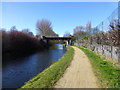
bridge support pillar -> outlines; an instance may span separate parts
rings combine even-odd
[[[67,45],[71,45],[71,40],[68,40],[68,41]]]
[[[49,40],[45,40],[43,41],[47,44],[49,44]]]
[[[46,42],[49,46],[49,40],[46,40]]]

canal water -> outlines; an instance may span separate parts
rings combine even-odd
[[[24,86],[24,83],[31,79],[35,76],[37,75],[45,69],[51,65],[51,63],[58,60],[65,54],[66,50],[66,49],[62,47],[64,46],[60,44],[56,44],[56,48],[47,50],[40,52],[36,53],[26,57],[18,58],[14,60],[13,61],[13,57],[11,61],[11,58],[7,58],[7,56],[5,56],[4,55],[3,60],[7,59],[10,61],[8,62],[4,64],[3,63],[2,72],[2,87],[5,88],[20,88],[23,84]]]

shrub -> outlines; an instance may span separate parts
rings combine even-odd
[[[3,31],[2,32],[2,47],[3,45],[2,50],[3,54],[5,52],[17,52],[15,51],[20,52],[31,52],[32,51],[44,49],[46,46],[46,45],[42,40],[38,40],[37,38],[26,33],[25,33],[18,31],[13,30],[9,32]]]
[[[88,40],[89,36],[84,36],[83,38],[84,40]]]

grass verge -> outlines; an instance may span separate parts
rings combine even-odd
[[[53,64],[48,68],[38,75],[34,77],[34,78],[29,81],[23,86],[20,88],[52,88],[54,84],[58,81],[63,74],[67,67],[68,67],[70,63],[73,58],[74,53],[74,49],[71,47],[69,47],[68,50],[64,56],[58,61]]]
[[[100,55],[98,55],[95,53],[94,52],[82,47],[77,47],[79,48],[86,54],[90,61],[92,65],[93,69],[94,72],[98,79],[98,81],[100,85],[100,87],[107,88],[120,88],[120,69],[118,69],[118,68],[114,66],[114,64],[110,62],[105,60],[106,59],[101,58]]]

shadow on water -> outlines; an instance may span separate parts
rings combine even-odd
[[[18,56],[15,54],[10,54],[3,56],[3,60],[6,61],[10,60],[8,61],[10,62],[4,62],[2,70],[3,70],[2,73],[3,77],[2,75],[3,81],[2,79],[3,87],[4,88],[19,88],[26,82],[41,72],[52,64],[52,62],[59,60],[65,53],[66,52],[66,48],[65,50],[62,45],[58,44],[56,44],[57,47],[53,49],[54,48],[47,50],[42,51],[44,52],[38,52],[34,54],[26,55],[28,56],[22,55],[23,56],[19,55]],[[15,57],[16,56],[18,57]]]

